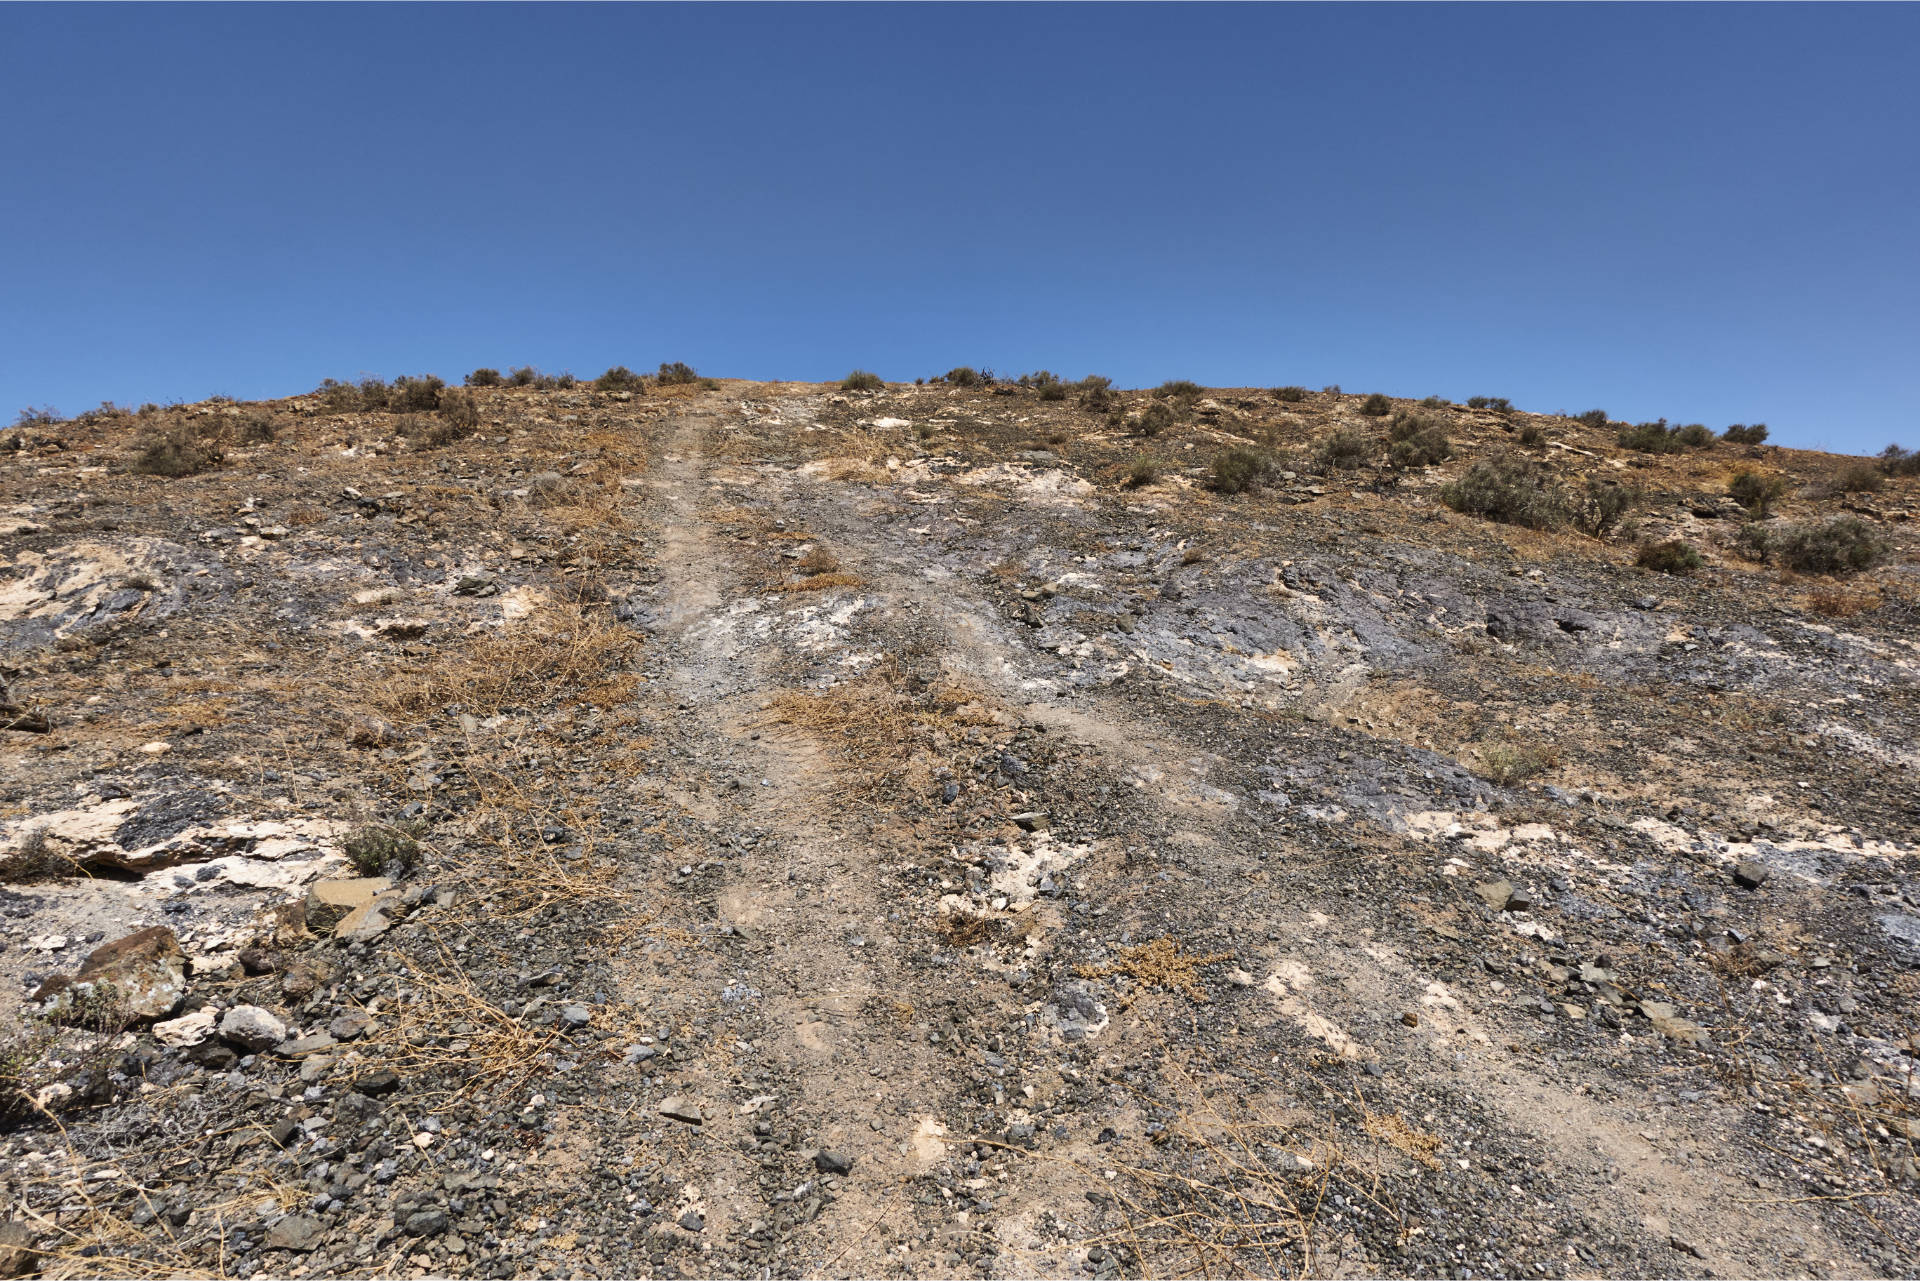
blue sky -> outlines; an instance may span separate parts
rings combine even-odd
[[[0,408],[294,394],[326,378],[523,364],[583,373],[683,359],[711,375],[823,379],[860,365],[899,380],[965,363],[1147,384],[1178,376],[1223,385],[1338,384],[1400,395],[1507,395],[1523,408],[1772,425],[1777,442],[1862,451],[1920,439],[1920,5],[1492,6],[250,6],[0,6],[7,72],[0,126]]]

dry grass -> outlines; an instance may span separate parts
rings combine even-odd
[[[885,467],[870,460],[850,457],[837,457],[823,460],[822,473],[827,479],[840,482],[872,484],[886,483],[890,478],[890,474]]]
[[[964,911],[938,913],[933,924],[933,932],[950,947],[965,948],[984,941],[1004,931],[1005,921]]]
[[[1808,594],[1803,603],[1807,611],[1829,618],[1850,618],[1879,607],[1882,602],[1878,593],[1870,591],[1856,592],[1836,587],[1816,589]]]
[[[1200,968],[1234,959],[1231,953],[1217,953],[1205,955],[1181,954],[1178,943],[1167,936],[1126,949],[1118,959],[1095,966],[1081,966],[1076,970],[1082,978],[1094,978],[1123,974],[1147,988],[1160,988],[1181,993],[1197,1003],[1205,1003],[1210,999],[1198,980]]]
[[[766,589],[772,592],[785,593],[825,590],[836,588],[864,586],[864,580],[855,574],[844,572],[817,573],[798,580],[772,584]]]
[[[558,606],[539,611],[497,633],[440,654],[384,680],[371,698],[377,708],[396,717],[419,718],[453,705],[481,716],[497,715],[506,706],[539,707],[577,696],[590,689],[603,694],[606,681],[618,674],[640,643],[638,636],[605,611],[585,606]]]
[[[1560,755],[1557,748],[1546,745],[1517,743],[1502,739],[1481,743],[1474,749],[1473,758],[1462,762],[1490,781],[1501,786],[1510,786],[1549,770],[1559,763]]]

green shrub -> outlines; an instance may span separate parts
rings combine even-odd
[[[509,384],[516,387],[531,386],[539,377],[537,370],[530,365],[512,368],[508,377]]]
[[[1728,426],[1722,434],[1721,439],[1730,444],[1751,445],[1759,445],[1767,439],[1769,433],[1767,425],[1762,422],[1750,425],[1736,424]]]
[[[350,863],[364,876],[380,875],[390,864],[397,864],[402,870],[411,868],[418,855],[418,839],[423,827],[415,821],[396,825],[365,825],[349,834],[345,842],[344,851]]]
[[[1066,400],[1068,395],[1068,388],[1066,384],[1059,382],[1051,382],[1041,386],[1039,390],[1039,400],[1051,402],[1058,402]]]
[[[1621,484],[1589,476],[1581,490],[1561,493],[1560,501],[1571,523],[1582,532],[1594,538],[1606,538],[1639,500],[1639,492]]]
[[[1699,552],[1686,542],[1676,539],[1653,543],[1643,544],[1638,551],[1635,563],[1642,568],[1673,575],[1689,575],[1705,563]]]
[[[1542,444],[1545,438],[1544,433],[1539,424],[1529,423],[1522,426],[1518,431],[1517,438],[1518,443],[1525,447],[1534,447]]]
[[[1162,400],[1152,400],[1145,406],[1136,422],[1136,429],[1140,435],[1151,438],[1157,436],[1175,424],[1177,416],[1171,404]]]
[[[1494,397],[1476,396],[1468,399],[1466,403],[1469,408],[1478,409],[1489,409],[1501,412],[1509,412],[1513,409],[1510,401],[1503,397]]]
[[[1775,533],[1768,525],[1756,522],[1741,525],[1734,534],[1733,549],[1745,559],[1763,563],[1771,559]]]
[[[594,381],[594,387],[601,391],[632,391],[644,387],[644,378],[622,365],[618,365],[608,369]]]
[[[1111,379],[1102,375],[1087,375],[1076,386],[1080,406],[1095,412],[1104,412],[1112,408],[1116,401],[1114,394],[1111,389]]]
[[[1237,494],[1255,488],[1271,470],[1271,464],[1265,455],[1247,448],[1229,448],[1214,457],[1210,470],[1209,486],[1218,492]]]
[[[432,374],[410,377],[401,377],[394,381],[388,404],[389,409],[396,412],[430,412],[438,408],[441,393],[445,386],[444,380]]]
[[[952,386],[964,388],[971,388],[979,386],[983,381],[979,371],[971,367],[961,366],[949,370],[945,376],[946,382]]]
[[[358,385],[360,403],[359,408],[369,412],[378,412],[387,410],[390,406],[394,390],[385,380],[375,376],[369,376],[362,379]]]
[[[1828,486],[1831,492],[1844,494],[1877,492],[1884,487],[1885,477],[1879,468],[1869,463],[1861,462],[1846,466],[1832,477]]]
[[[1920,475],[1920,451],[1908,450],[1897,444],[1891,444],[1877,456],[1877,464],[1884,473],[1890,476],[1907,476]]]
[[[1135,458],[1123,483],[1126,488],[1139,488],[1153,484],[1159,477],[1159,466],[1152,460],[1142,455]]]
[[[856,369],[844,378],[839,384],[841,391],[878,391],[884,389],[884,382],[879,376],[868,371]]]
[[[1157,390],[1157,395],[1170,399],[1193,400],[1202,397],[1205,393],[1205,389],[1194,381],[1181,379],[1164,382]]]
[[[1440,499],[1454,510],[1507,524],[1538,529],[1555,528],[1564,518],[1564,499],[1539,466],[1520,455],[1505,453],[1475,462],[1459,479],[1442,487]]]
[[[534,384],[538,390],[562,390],[574,387],[577,381],[570,372],[563,371],[554,375],[538,375]],[[644,392],[644,379],[634,374],[629,389],[636,394]]]
[[[176,478],[197,474],[219,467],[225,456],[215,442],[199,438],[183,426],[175,426],[162,433],[147,437],[132,467],[138,473]]]
[[[1294,385],[1288,385],[1275,388],[1272,393],[1280,401],[1284,403],[1298,403],[1304,401],[1309,393],[1305,387]]]
[[[1597,429],[1605,427],[1610,420],[1606,410],[1597,408],[1586,411],[1578,416],[1576,420],[1589,427]]]
[[[497,369],[483,367],[474,370],[465,378],[465,384],[470,387],[497,387],[502,385],[503,377]]]
[[[1394,414],[1387,431],[1389,465],[1396,468],[1422,468],[1434,465],[1453,456],[1451,444],[1442,426],[1436,421],[1423,415],[1402,411]]]
[[[1437,395],[1429,395],[1420,401],[1420,407],[1432,410],[1442,410],[1451,408],[1450,402],[1444,397]]]
[[[1764,519],[1770,514],[1772,506],[1787,490],[1786,478],[1775,474],[1743,470],[1735,474],[1727,486],[1727,493],[1756,519]]]
[[[1617,443],[1623,448],[1648,453],[1676,453],[1682,446],[1664,418],[1656,421],[1622,426],[1617,437]]]
[[[699,385],[702,389],[711,391],[720,389],[721,385],[717,379],[710,377],[702,377],[699,381]]]
[[[477,429],[478,421],[477,401],[470,390],[449,389],[441,394],[439,406],[442,417],[446,424],[461,434],[457,438],[463,438]]]
[[[695,383],[698,379],[696,371],[684,362],[661,362],[656,379],[662,385],[683,385]]]
[[[1793,525],[1772,535],[1765,549],[1789,568],[1799,572],[1843,576],[1870,568],[1886,555],[1888,546],[1866,521],[1851,515],[1830,518],[1819,523]]]
[[[1372,417],[1379,417],[1387,415],[1392,408],[1391,401],[1382,393],[1372,393],[1365,398],[1358,409],[1364,415]]]
[[[1375,453],[1375,443],[1364,434],[1353,429],[1340,429],[1329,434],[1320,441],[1314,455],[1315,466],[1322,471],[1353,470],[1365,466]]]
[[[361,408],[363,403],[359,387],[330,378],[323,380],[316,393],[322,408],[329,412],[339,413],[352,412]]]
[[[1707,448],[1712,446],[1717,439],[1712,431],[1703,424],[1695,423],[1679,427],[1675,432],[1675,438],[1680,445],[1689,448]]]

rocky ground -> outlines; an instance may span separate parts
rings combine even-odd
[[[0,1272],[59,1275],[1282,1276],[1908,1276],[1920,1268],[1915,1061],[1920,1045],[1918,478],[1851,493],[1832,481],[1856,460],[1728,442],[1662,455],[1621,449],[1615,424],[1446,404],[1421,410],[1453,444],[1437,467],[1321,467],[1317,442],[1383,430],[1351,394],[1176,390],[1156,431],[1147,393],[1060,397],[1033,387],[645,384],[477,388],[466,423],[344,407],[341,396],[100,413],[0,435],[0,781],[0,985],[12,1018],[0,1070]],[[1439,492],[1480,459],[1518,451],[1546,478],[1629,481],[1639,503],[1606,537],[1501,524],[1451,510]],[[1849,513],[1889,554],[1842,579],[1742,557],[1744,532]],[[143,475],[134,464],[167,437],[222,454],[192,475]],[[1278,461],[1248,493],[1210,489],[1214,458],[1239,447]],[[1774,517],[1758,523],[1723,493],[1741,468],[1782,478]],[[1636,568],[1637,548],[1677,538],[1705,558],[1688,576]]]

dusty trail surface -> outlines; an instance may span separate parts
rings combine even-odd
[[[899,388],[851,396],[794,384],[486,391],[477,435],[424,448],[382,414],[279,401],[279,433],[214,473],[168,481],[70,465],[125,449],[126,423],[82,423],[4,475],[21,520],[0,592],[13,697],[57,708],[53,734],[5,741],[7,856],[40,869],[6,889],[27,1066],[0,1150],[17,1235],[45,1271],[522,1276],[1906,1275],[1916,1266],[1913,1077],[1920,901],[1916,880],[1914,565],[1900,482],[1871,509],[1899,550],[1868,582],[1786,584],[1726,552],[1690,581],[1631,569],[1632,544],[1491,525],[1441,507],[1436,486],[1532,416],[1446,412],[1459,457],[1442,470],[1362,480],[1301,469],[1243,496],[1202,487],[1209,451],[1258,440],[1274,447],[1359,422],[1350,397],[1215,393],[1145,445],[1119,420],[1024,389]],[[43,1025],[42,979],[151,924],[179,939],[178,985],[161,1016]],[[1664,459],[1640,469],[1646,529],[1715,545],[1697,464]],[[1542,417],[1567,468],[1632,462],[1574,421]],[[1767,465],[1806,472],[1809,511],[1824,456],[1767,451]],[[324,899],[344,882],[373,903],[342,922]],[[1121,484],[1142,448],[1162,461],[1151,484]],[[1858,596],[1844,616],[1787,591]]]

